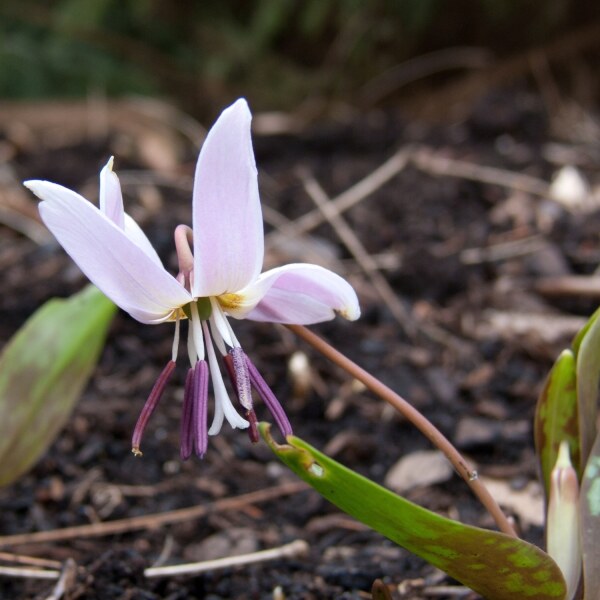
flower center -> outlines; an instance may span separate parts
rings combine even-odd
[[[195,304],[197,309],[200,320],[203,321],[210,319],[212,312],[212,305],[209,297],[202,297],[194,300],[193,303],[190,303],[182,307],[184,313],[191,321],[192,317],[192,304]]]

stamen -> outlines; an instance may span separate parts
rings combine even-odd
[[[245,409],[252,410],[253,406],[252,402],[251,385],[250,377],[247,364],[246,363],[246,356],[241,347],[235,347],[230,350],[229,355],[232,359],[233,369],[235,376],[235,383],[240,403]]]
[[[231,349],[224,358],[224,362],[227,371],[241,404],[246,408],[246,417],[249,423],[249,427],[248,432],[251,442],[256,443],[259,441],[259,437],[257,425],[258,421],[252,404],[252,400],[250,378],[245,360],[245,355],[241,347]],[[244,393],[250,405],[249,408],[241,399]],[[237,371],[239,371],[239,378],[236,372],[236,362],[237,364]],[[240,382],[245,382],[245,385],[240,386]],[[240,387],[246,387],[245,391],[241,390]],[[242,368],[240,370],[240,362],[241,361]]]
[[[200,361],[204,360],[205,356],[204,343],[203,339],[202,324],[203,323],[200,318],[196,302],[190,302],[190,308],[192,317],[191,320],[191,325],[193,334],[194,344],[197,356]]]
[[[208,432],[209,435],[215,435],[220,431],[224,416],[228,421],[233,428],[247,428],[249,423],[239,415],[232,404],[227,392],[217,360],[211,339],[209,330],[206,322],[202,322],[202,326],[204,330],[208,360],[213,383],[213,388],[215,399],[215,412],[212,424]]]
[[[249,422],[249,427],[248,432],[251,443],[258,443],[260,439],[258,429],[258,421],[254,410],[250,410],[246,412],[246,416]]]
[[[197,361],[197,354],[194,342],[193,330],[192,326],[191,321],[188,321],[188,327],[187,346],[188,356],[190,363],[191,367],[194,368]]]
[[[193,412],[195,449],[197,455],[202,459],[208,448],[207,424],[208,386],[209,372],[207,362],[201,359],[196,365],[194,370],[193,387],[193,392],[194,408]]]
[[[193,448],[193,437],[194,433],[193,428],[194,394],[193,396],[194,386],[194,369],[190,368],[187,373],[185,384],[180,433],[180,455],[182,460],[186,460],[191,456]]]
[[[292,427],[283,408],[270,388],[255,366],[246,355],[244,355],[251,383],[258,394],[265,403],[275,420],[283,436],[286,437],[292,434]]]
[[[134,455],[141,456],[140,446],[142,437],[147,424],[158,403],[171,376],[175,367],[175,361],[169,361],[157,379],[145,404],[135,426],[132,438],[132,451]]]
[[[172,361],[175,362],[177,358],[180,336],[180,324],[179,311],[176,317],[175,326],[175,330],[172,349]]]

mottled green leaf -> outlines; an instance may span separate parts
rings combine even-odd
[[[596,438],[585,469],[582,481],[580,497],[582,538],[584,583],[586,592],[585,596],[586,600],[591,600],[597,598],[598,590],[600,590],[600,460],[600,433]]]
[[[582,328],[578,332],[573,340],[572,345],[573,352],[577,355],[579,351],[582,340],[591,326],[599,319],[600,315],[600,308],[598,308]]]
[[[562,441],[568,442],[572,462],[577,472],[581,474],[579,446],[579,428],[577,414],[576,366],[574,353],[570,350],[564,350],[558,358],[549,374],[544,387],[539,397],[536,410],[534,427],[537,455],[540,462],[542,476],[547,499],[549,494],[550,476],[556,462],[560,445]]]
[[[517,598],[536,600],[565,599],[565,583],[558,567],[550,557],[539,548],[521,540],[499,533],[465,525],[443,517],[416,505],[346,468],[294,436],[288,436],[286,445],[277,445],[270,436],[268,424],[262,423],[260,427],[261,433],[275,454],[293,471],[326,498],[341,509],[448,574],[490,600],[513,600]]]
[[[50,445],[65,422],[95,366],[116,307],[93,286],[89,286],[69,299],[54,299],[41,306],[6,345],[0,357],[0,485],[7,485],[31,467]]]
[[[600,320],[598,310],[591,318],[575,339],[573,346],[576,352],[576,367],[580,445],[581,464],[584,465],[590,452],[596,436],[596,427],[598,392],[598,385],[600,381]]]

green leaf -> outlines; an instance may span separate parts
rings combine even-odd
[[[69,299],[52,299],[38,309],[6,345],[0,357],[0,487],[14,481],[34,464],[52,442],[64,424],[95,366],[104,344],[105,337],[116,308],[98,289],[89,286]]]
[[[600,537],[600,434],[597,436],[587,463],[582,481],[580,498],[583,563],[585,598],[595,598],[594,594],[600,589],[600,545],[598,541]]]
[[[558,358],[549,374],[544,387],[538,399],[535,417],[534,427],[537,455],[540,461],[542,476],[547,499],[549,495],[551,473],[556,461],[560,445],[563,440],[568,442],[573,465],[578,473],[582,472],[580,460],[579,431],[577,412],[576,365],[574,353],[570,350],[564,350]]]
[[[533,600],[565,599],[565,583],[558,567],[550,557],[539,548],[521,540],[499,533],[465,525],[440,516],[414,504],[346,468],[294,436],[288,436],[286,445],[277,445],[270,435],[270,425],[261,422],[259,431],[277,456],[293,471],[327,499],[344,511],[440,569],[490,600],[513,600],[518,597]]]
[[[596,437],[596,427],[598,392],[598,385],[600,381],[600,323],[599,314],[597,310],[572,343],[576,353],[576,368],[580,446],[580,463],[584,466]]]

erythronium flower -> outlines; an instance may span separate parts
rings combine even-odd
[[[208,134],[198,158],[193,189],[193,229],[179,224],[174,234],[180,272],[174,277],[166,271],[148,239],[132,218],[124,212],[121,188],[110,159],[100,174],[99,209],[76,193],[55,183],[37,180],[24,182],[42,201],[39,206],[41,218],[63,247],[89,279],[120,307],[140,322],[151,324],[174,321],[175,329],[172,357],[157,380],[137,422],[132,441],[133,453],[138,454],[143,431],[174,369],[179,343],[179,324],[182,319],[189,319],[187,348],[191,365],[186,379],[181,430],[181,457],[187,459],[194,450],[200,457],[206,453],[207,437],[220,431],[224,418],[235,428],[249,428],[251,440],[258,440],[251,388],[264,400],[284,435],[291,434],[291,426],[281,406],[258,371],[241,348],[227,317],[303,325],[330,320],[338,313],[353,321],[360,313],[357,297],[352,287],[338,275],[317,265],[291,264],[261,273],[264,251],[264,236],[256,170],[250,132],[251,115],[245,99],[240,99],[222,113]],[[215,347],[222,356],[246,419],[237,412],[228,395],[219,366]],[[211,428],[207,426],[208,375],[212,378],[215,406]]]

